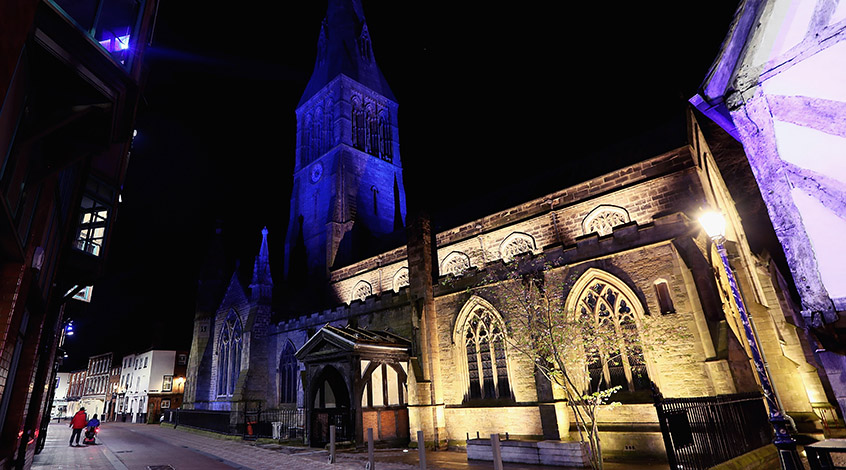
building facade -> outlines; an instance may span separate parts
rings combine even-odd
[[[187,352],[170,350],[151,350],[123,358],[130,365],[131,371],[124,369],[121,390],[125,390],[122,405],[128,421],[139,423],[157,422],[163,410],[181,407],[184,389],[186,368],[188,363]]]
[[[741,1],[721,50],[699,91],[690,101],[741,143],[794,279],[801,304],[800,326],[808,328],[817,343],[815,353],[822,362],[839,405],[841,417],[846,413],[846,339],[844,335],[846,303],[846,255],[840,246],[839,234],[846,230],[846,169],[842,157],[846,149],[846,96],[842,85],[846,72],[846,5],[820,1],[768,1]]]
[[[618,324],[644,331],[684,330],[685,334],[643,354],[642,360],[629,356],[603,370],[585,370],[589,376],[622,386],[623,406],[598,414],[605,455],[665,457],[663,443],[649,387],[653,381],[666,397],[708,396],[757,390],[744,336],[716,248],[695,221],[704,208],[719,208],[728,218],[727,247],[783,406],[805,432],[821,432],[813,404],[829,400],[815,360],[791,319],[794,312],[786,299],[784,281],[765,254],[752,253],[731,195],[695,118],[690,114],[688,145],[435,234],[426,217],[406,217],[396,101],[378,68],[360,2],[331,0],[319,37],[315,70],[297,109],[297,144],[289,226],[285,241],[285,283],[275,287],[269,261],[268,231],[263,229],[251,281],[243,283],[236,273],[225,283],[216,268],[202,271],[185,392],[185,408],[228,411],[234,431],[250,409],[305,409],[309,443],[325,444],[330,423],[359,445],[368,427],[381,442],[414,441],[420,429],[428,446],[461,445],[468,436],[507,432],[516,438],[568,439],[572,420],[560,392],[535,373],[534,364],[509,340],[509,324],[517,317],[502,300],[516,266],[534,265],[532,276],[555,288],[563,311],[612,318]],[[298,293],[326,300],[330,307],[320,309],[297,297]],[[272,302],[280,291],[285,299]]]
[[[135,367],[135,354],[131,354],[123,357],[121,363],[120,377],[117,392],[117,420],[124,421],[131,419],[127,394],[134,383],[133,379]]]
[[[69,372],[68,387],[66,398],[67,402],[67,416],[73,416],[80,408],[82,406],[80,402],[85,390],[87,369],[84,370]]]
[[[98,417],[103,416],[106,409],[107,396],[110,396],[109,385],[112,360],[113,356],[112,352],[90,357],[85,382],[83,395],[80,401],[80,405],[86,408],[89,415],[97,414]]]
[[[142,56],[151,37],[157,0],[125,3],[117,0],[25,0],[0,4],[0,169],[0,327],[5,333],[0,340],[0,468],[30,468],[36,449],[43,445],[50,416],[50,396],[56,370],[56,350],[65,303],[81,290],[93,284],[103,271],[128,160],[137,105],[142,92]]]
[[[70,373],[64,372],[60,372],[56,374],[55,387],[51,409],[51,418],[60,420],[67,417],[68,401],[67,401],[69,386]]]

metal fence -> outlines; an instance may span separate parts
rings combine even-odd
[[[772,441],[772,433],[763,399],[760,393],[748,393],[710,397],[682,398],[671,398],[665,399],[658,394],[655,395],[655,404],[671,470],[704,470],[768,444]]]
[[[305,409],[258,410],[246,410],[243,434],[249,438],[270,438],[282,440],[293,440],[303,442],[305,437]]]
[[[165,414],[165,420],[174,424],[231,435],[232,431],[230,425],[230,411],[196,410],[181,410]]]

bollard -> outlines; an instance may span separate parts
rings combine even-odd
[[[373,428],[368,428],[367,432],[368,448],[368,464],[369,462],[368,470],[375,470],[374,451]]]
[[[419,458],[420,470],[426,470],[426,465],[425,444],[423,432],[422,430],[417,430],[417,438]]]
[[[328,462],[331,464],[335,464],[335,449],[336,429],[336,425],[329,425],[330,444],[329,453],[329,458]]]
[[[491,434],[491,444],[493,459],[494,470],[503,470],[501,452],[499,434]]]

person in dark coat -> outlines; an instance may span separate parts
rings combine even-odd
[[[69,443],[70,446],[74,446],[74,440],[76,445],[80,445],[79,442],[81,435],[83,429],[87,426],[88,422],[87,414],[85,413],[85,409],[83,406],[73,417],[71,421],[69,426],[72,428],[72,432]]]

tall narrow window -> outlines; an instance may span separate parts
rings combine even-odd
[[[281,355],[279,368],[280,374],[280,403],[297,403],[297,385],[298,365],[293,346],[288,341]]]
[[[374,107],[370,105],[367,108],[366,116],[367,122],[367,136],[366,151],[372,155],[379,156],[379,128],[378,121]]]
[[[477,308],[468,315],[463,327],[464,351],[467,364],[468,384],[467,399],[485,399],[510,398],[511,393],[509,382],[503,323],[499,317],[488,309]]]
[[[380,156],[385,160],[392,163],[392,152],[393,148],[392,137],[392,131],[390,117],[387,111],[384,111],[380,113],[379,121],[380,131],[380,144],[381,142]]]
[[[365,150],[365,116],[362,102],[355,96],[352,101],[352,114],[351,118],[352,126],[352,142],[354,147],[360,150]]]
[[[218,371],[217,394],[220,396],[230,396],[234,393],[241,367],[242,337],[242,329],[240,320],[234,311],[230,311],[221,329],[218,351]]]
[[[311,116],[308,115],[304,118],[304,122],[302,126],[301,147],[301,168],[306,166],[313,161],[311,150],[312,133]]]
[[[312,135],[312,143],[311,147],[314,149],[312,153],[313,157],[312,160],[313,160],[319,157],[324,153],[323,124],[322,112],[320,107],[316,107],[314,115],[313,122],[314,129]]]
[[[667,281],[663,280],[660,280],[655,282],[655,288],[661,314],[671,314],[675,312]]]

